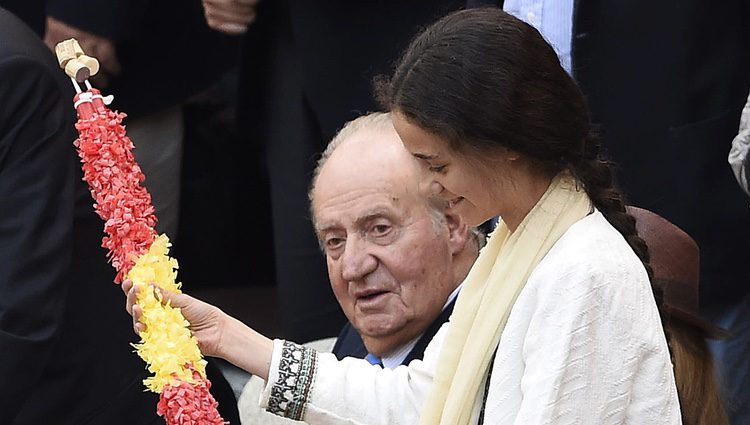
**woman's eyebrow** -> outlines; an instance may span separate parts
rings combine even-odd
[[[436,158],[439,156],[436,154],[426,154],[417,152],[412,154],[415,158],[423,160],[431,160]]]

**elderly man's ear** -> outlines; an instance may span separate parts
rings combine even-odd
[[[449,232],[449,243],[451,254],[454,255],[460,254],[465,248],[471,237],[468,225],[464,222],[460,216],[450,211],[446,211],[445,214]]]

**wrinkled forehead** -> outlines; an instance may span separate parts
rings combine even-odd
[[[353,135],[333,152],[321,169],[316,181],[313,197],[317,199],[339,196],[349,191],[366,190],[389,191],[398,196],[403,192],[410,193],[418,190],[420,169],[418,163],[404,147],[395,131],[362,130]]]
[[[399,226],[418,221],[428,216],[427,200],[416,190],[409,190],[406,185],[398,185],[391,181],[370,181],[368,185],[340,184],[335,189],[322,190],[313,202],[313,222],[318,233],[330,229],[358,231],[368,228],[377,220],[384,219],[390,224]]]
[[[384,181],[370,181],[368,185],[340,184],[330,188],[322,188],[314,199],[312,208],[316,230],[320,230],[333,227],[340,228],[354,228],[367,225],[371,221],[381,217],[393,222],[408,222],[427,214],[426,201],[417,191],[407,190],[406,185],[399,185]]]
[[[373,210],[395,214],[411,214],[426,202],[419,191],[420,165],[404,147],[397,133],[391,127],[390,130],[376,129],[363,129],[351,135],[333,151],[321,169],[312,192],[312,213],[317,228],[321,220],[335,220],[341,222],[352,222],[373,214]]]

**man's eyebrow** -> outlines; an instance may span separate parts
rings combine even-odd
[[[392,210],[386,208],[380,207],[376,207],[366,213],[362,216],[358,217],[355,221],[356,225],[360,226],[374,219],[382,217],[388,217],[392,215]]]
[[[332,223],[329,223],[321,225],[316,225],[315,228],[316,233],[320,234],[331,230],[340,227],[339,225]]]
[[[393,215],[393,209],[380,206],[376,206],[368,211],[363,215],[359,217],[355,220],[355,225],[361,226],[371,220],[382,217],[389,217]],[[316,225],[315,230],[318,234],[337,229],[343,227],[339,224],[334,222],[329,222]],[[398,202],[398,197],[394,199]]]

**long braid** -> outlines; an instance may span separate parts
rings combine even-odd
[[[584,149],[584,155],[576,160],[568,161],[568,166],[573,174],[582,185],[595,206],[604,216],[622,235],[641,261],[646,269],[659,312],[670,353],[672,356],[671,336],[669,328],[669,316],[664,307],[664,292],[661,286],[653,282],[653,270],[650,264],[650,252],[647,244],[639,235],[636,228],[636,219],[627,211],[622,192],[614,186],[614,164],[600,155],[600,140],[594,132],[590,132],[586,138]]]

